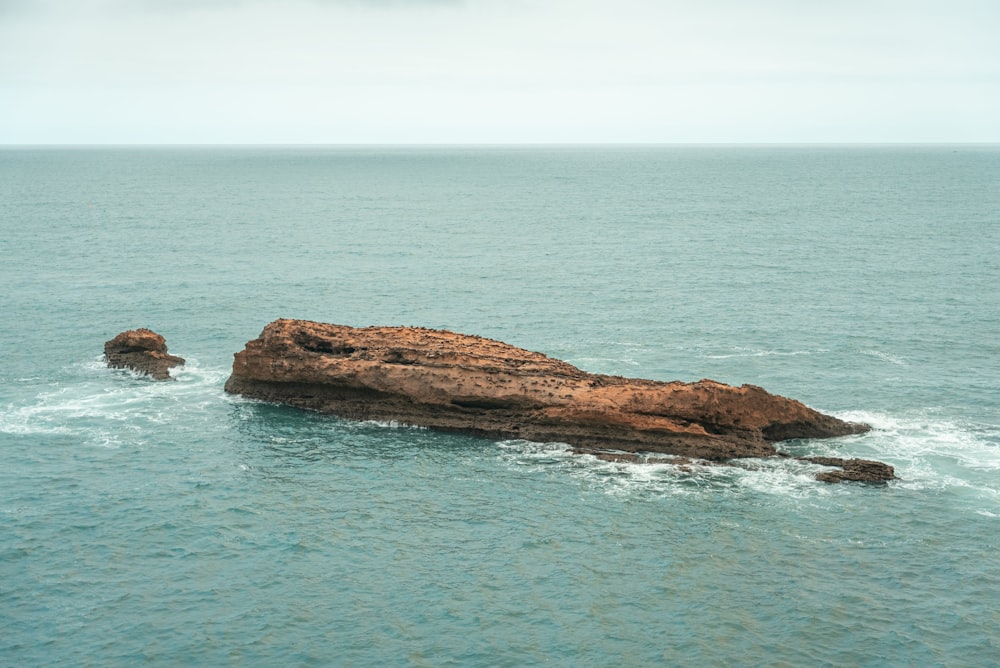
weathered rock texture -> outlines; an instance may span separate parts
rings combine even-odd
[[[388,420],[491,437],[563,442],[582,448],[631,452],[655,452],[718,462],[741,457],[766,457],[778,454],[772,442],[796,438],[822,438],[867,432],[868,427],[821,414],[797,401],[773,395],[756,386],[733,387],[707,379],[694,383],[648,381],[587,373],[567,363],[497,341],[445,331],[403,327],[360,328],[283,319],[267,325],[260,336],[235,355],[233,372],[225,387],[228,392],[356,419]]]
[[[168,354],[164,337],[148,329],[141,328],[120,333],[113,339],[106,342],[104,348],[107,365],[112,368],[128,368],[160,380],[170,379],[169,368],[185,364],[184,358]]]
[[[895,478],[893,467],[881,462],[861,459],[848,459],[828,457],[799,457],[800,460],[831,467],[839,467],[843,470],[837,470],[821,473],[816,476],[817,480],[832,483],[847,481],[876,482],[885,482]]]

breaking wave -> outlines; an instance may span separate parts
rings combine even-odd
[[[191,420],[204,413],[212,406],[227,399],[222,392],[221,385],[228,373],[225,369],[201,366],[197,360],[188,360],[186,365],[172,370],[173,381],[156,381],[129,370],[109,370],[101,358],[95,358],[68,370],[74,379],[50,383],[38,392],[31,401],[20,405],[9,405],[0,415],[0,432],[13,435],[62,436],[94,445],[117,447],[127,443],[140,444],[145,442],[150,428],[180,419]]]
[[[836,414],[842,419],[870,424],[874,429],[866,434],[835,439],[790,441],[780,447],[791,454],[874,459],[887,462],[895,467],[898,479],[891,486],[906,489],[966,489],[998,504],[983,512],[1000,512],[1000,484],[995,473],[1000,469],[1000,428],[996,425],[936,419],[931,415],[898,416],[862,411],[849,411]],[[791,459],[735,460],[730,466],[654,463],[608,462],[589,455],[573,455],[571,447],[560,443],[539,444],[513,440],[501,442],[501,457],[508,465],[537,472],[557,469],[568,475],[602,486],[608,493],[619,494],[642,491],[665,495],[697,493],[704,489],[742,491],[797,496],[820,496],[860,488],[856,485],[826,485],[815,480],[815,474],[826,469],[818,465]]]

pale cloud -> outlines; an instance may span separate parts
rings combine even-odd
[[[245,0],[172,1],[80,0],[64,11],[52,0],[0,0],[0,94],[12,102],[0,107],[0,142],[75,141],[369,142],[392,141],[1000,141],[1000,48],[994,36],[1000,12],[992,3],[959,0],[950,3],[890,2],[803,3],[774,0],[754,4],[723,0],[689,3],[642,0],[595,1],[441,0]]]
[[[18,14],[30,11],[34,8],[34,3],[30,0],[0,0],[0,16]]]

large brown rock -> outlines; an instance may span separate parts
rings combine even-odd
[[[404,327],[357,328],[281,318],[265,327],[260,336],[235,355],[232,374],[225,386],[226,391],[258,399],[287,404],[353,419],[391,420],[443,430],[463,432],[491,437],[564,442],[581,448],[635,452],[654,452],[714,461],[745,457],[766,457],[778,454],[772,442],[795,438],[822,438],[861,433],[870,429],[865,425],[850,423],[820,413],[795,400],[773,395],[754,385],[735,387],[709,380],[692,383],[651,381],[588,373],[562,361],[493,340],[446,331]]]
[[[107,365],[112,368],[127,368],[160,380],[170,379],[169,368],[185,364],[184,358],[168,354],[164,337],[146,328],[139,329],[124,331],[111,340],[106,342],[104,348]]]

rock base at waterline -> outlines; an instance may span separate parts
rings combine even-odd
[[[168,354],[164,337],[148,329],[140,329],[124,331],[105,343],[104,350],[107,365],[112,368],[127,368],[159,380],[170,379],[169,369],[186,363],[183,358]]]
[[[878,461],[859,459],[849,459],[813,456],[814,457],[800,457],[796,459],[826,466],[837,467],[842,469],[820,473],[816,476],[817,480],[830,483],[837,483],[846,481],[867,482],[886,482],[895,479],[893,466]]]
[[[824,438],[863,433],[870,427],[824,415],[794,400],[774,395],[752,384],[735,387],[709,380],[692,383],[655,381],[587,373],[563,361],[493,340],[441,330],[405,327],[358,328],[282,318],[267,325],[261,334],[235,355],[232,374],[224,386],[229,393],[305,408],[352,419],[392,421],[495,438],[567,443],[590,451],[653,452],[716,462],[737,458],[778,456],[774,442],[787,439]]]

